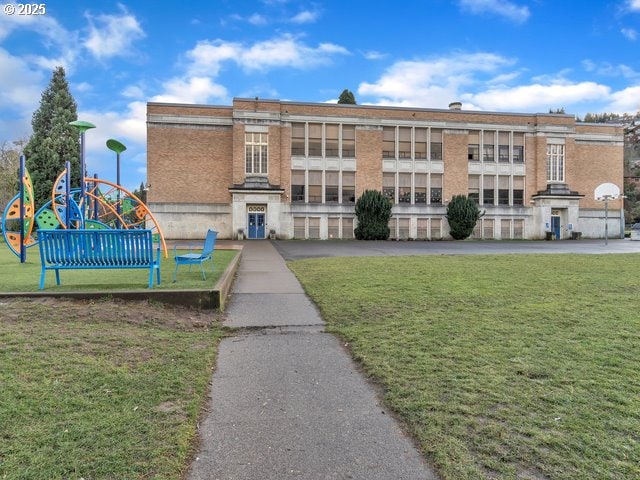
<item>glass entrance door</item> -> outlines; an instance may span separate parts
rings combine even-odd
[[[248,213],[248,239],[265,239],[265,213]]]

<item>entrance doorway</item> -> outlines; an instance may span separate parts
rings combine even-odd
[[[266,238],[265,233],[265,207],[250,207],[247,215],[248,235],[248,239],[262,239]]]
[[[561,221],[560,223],[561,217],[558,215],[552,215],[551,218],[551,230],[554,234],[554,238],[558,241],[561,237],[560,238],[561,231]]]

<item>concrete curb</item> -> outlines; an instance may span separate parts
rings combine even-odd
[[[242,247],[231,249],[240,251],[229,264],[212,289],[159,290],[113,291],[73,292],[0,292],[0,298],[62,298],[85,299],[116,298],[126,300],[150,300],[168,304],[183,306],[199,309],[215,309],[223,311],[230,290],[233,284],[242,254]]]

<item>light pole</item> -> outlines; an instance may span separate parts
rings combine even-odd
[[[76,127],[80,132],[81,149],[80,154],[80,164],[81,170],[80,179],[81,201],[82,209],[86,209],[86,196],[85,177],[86,173],[85,156],[85,132],[90,129],[95,128],[95,125],[89,122],[77,120],[69,123],[69,124]],[[84,219],[84,213],[83,216]]]
[[[120,142],[114,139],[110,139],[105,143],[108,148],[116,153],[116,161],[117,165],[116,178],[116,183],[118,187],[117,194],[117,201],[116,205],[118,216],[120,216],[121,210],[120,199],[121,201],[121,193],[120,188],[121,184],[120,173],[120,153],[126,150],[126,146]],[[121,227],[119,217],[116,222],[119,229]]]

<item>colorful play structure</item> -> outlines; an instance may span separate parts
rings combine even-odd
[[[146,205],[135,195],[120,185],[120,155],[126,148],[122,143],[112,139],[107,140],[107,147],[117,154],[117,179],[115,183],[93,177],[86,177],[85,158],[85,131],[96,127],[89,122],[77,121],[70,123],[79,129],[81,146],[80,156],[81,172],[79,188],[71,188],[70,162],[65,162],[65,168],[54,182],[50,200],[36,211],[31,178],[26,168],[24,155],[20,155],[19,180],[19,193],[10,200],[4,210],[2,221],[3,236],[10,250],[25,263],[27,249],[38,244],[37,230],[73,229],[84,230],[112,229],[116,230],[145,229],[153,231],[154,241],[158,242],[166,259],[168,254],[163,234],[156,220]]]

